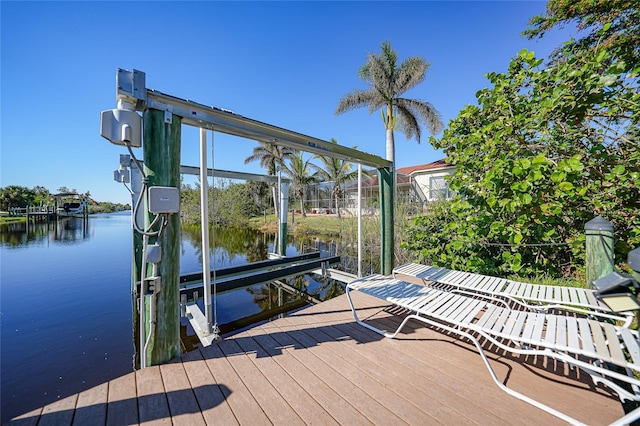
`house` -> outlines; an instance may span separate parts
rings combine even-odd
[[[456,169],[455,165],[446,162],[444,158],[430,163],[420,165],[403,167],[396,170],[398,176],[403,175],[408,177],[415,182],[416,190],[420,195],[420,198],[425,202],[440,200],[450,199],[453,195],[449,189],[447,181],[445,177],[453,174]]]
[[[419,209],[432,201],[450,199],[454,194],[449,190],[448,183],[445,177],[454,173],[457,167],[448,163],[443,159],[429,163],[399,168],[396,171],[396,177],[397,199],[405,201]],[[363,205],[366,212],[371,213],[377,209],[378,187],[378,178],[375,173],[373,177],[362,182]],[[357,183],[352,183],[345,186],[345,203],[347,210],[354,211],[357,204]]]

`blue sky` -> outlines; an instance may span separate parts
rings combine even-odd
[[[111,178],[124,147],[113,145],[99,135],[99,111],[115,108],[115,76],[117,67],[145,71],[147,87],[209,105],[226,108],[244,116],[325,140],[335,138],[342,144],[385,157],[385,133],[378,111],[370,116],[366,108],[338,116],[333,115],[339,99],[354,88],[367,88],[356,74],[369,53],[377,53],[382,42],[389,39],[400,60],[410,56],[421,56],[432,63],[425,81],[405,96],[431,102],[440,112],[446,125],[466,104],[475,103],[475,92],[489,85],[484,73],[506,71],[510,59],[525,47],[542,57],[575,34],[569,29],[554,32],[539,40],[528,40],[520,36],[530,18],[543,12],[546,2],[511,1],[331,2],[25,2],[1,1],[1,106],[0,185],[44,186],[54,192],[62,186],[90,192],[97,201],[130,202],[127,190]],[[243,164],[257,142],[215,133],[215,168],[264,173],[257,163]],[[430,146],[425,128],[421,145],[396,132],[397,167],[427,163],[445,156]],[[183,127],[182,164],[198,166],[199,142],[197,129]]]

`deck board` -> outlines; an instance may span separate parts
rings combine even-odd
[[[290,316],[260,325],[228,337],[222,342],[187,353],[170,363],[131,373],[25,414],[15,419],[15,424],[85,424],[88,418],[92,424],[240,424],[244,425],[297,424],[457,424],[563,424],[558,419],[502,392],[492,381],[473,344],[418,322],[410,322],[397,339],[387,339],[355,323],[345,295],[297,312]],[[533,357],[524,358],[493,350],[487,354],[499,378],[510,387],[588,424],[607,424],[622,416],[623,410],[617,399],[604,389],[595,386],[578,371],[571,371],[563,364]],[[397,327],[406,312],[359,292],[354,292],[353,297],[362,319],[389,330]]]

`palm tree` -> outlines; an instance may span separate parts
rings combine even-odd
[[[427,70],[430,65],[421,57],[416,56],[405,59],[398,67],[396,53],[391,47],[390,42],[384,41],[381,47],[381,55],[369,54],[366,62],[359,71],[360,78],[372,86],[367,90],[355,89],[341,99],[335,113],[340,114],[361,107],[368,106],[370,114],[376,109],[381,108],[382,119],[386,129],[386,159],[392,161],[395,168],[395,159],[394,128],[397,124],[408,139],[415,138],[420,143],[421,132],[420,122],[424,123],[432,134],[436,134],[442,130],[443,126],[439,113],[431,103],[419,100],[404,98],[400,96],[423,81]]]
[[[267,174],[271,176],[275,176],[278,168],[283,166],[286,159],[290,158],[294,154],[295,150],[275,144],[271,144],[263,142],[259,142],[259,145],[253,149],[252,155],[246,158],[244,162],[246,164],[257,160],[260,162],[260,166],[267,169]],[[272,192],[276,216],[279,216],[278,199],[275,186],[272,186]]]
[[[294,190],[296,190],[300,203],[301,211],[303,216],[307,217],[304,209],[304,196],[305,190],[308,186],[316,181],[315,175],[311,175],[311,168],[310,159],[304,160],[302,152],[297,152],[290,157],[289,164],[283,163],[283,172],[288,175],[291,180]]]
[[[322,164],[322,168],[313,164],[311,165],[316,171],[319,178],[327,182],[334,182],[332,193],[335,203],[338,218],[341,218],[340,211],[338,204],[338,199],[342,192],[341,185],[346,182],[351,181],[357,178],[358,174],[357,170],[353,170],[351,163],[340,159],[318,155],[317,158],[321,160]],[[333,138],[329,141],[334,144],[338,144],[337,139]],[[365,171],[363,174],[368,175]]]

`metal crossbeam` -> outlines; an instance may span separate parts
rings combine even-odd
[[[353,149],[245,117],[228,110],[202,104],[189,100],[180,98],[151,89],[147,89],[145,73],[137,70],[130,71],[118,68],[116,80],[117,97],[135,105],[136,110],[143,111],[148,108],[164,111],[168,114],[167,118],[169,121],[172,113],[181,117],[184,125],[185,124],[271,144],[276,144],[298,150],[326,156],[377,168],[387,168],[391,167],[391,162],[378,156]]]
[[[231,179],[250,181],[256,181],[268,183],[278,183],[278,176],[273,176],[256,174],[243,172],[239,172],[208,168],[207,173],[208,177]],[[200,168],[195,166],[190,166],[180,165],[180,173],[188,175],[198,175]],[[281,178],[281,181],[285,183],[290,183],[290,180],[286,178]]]

